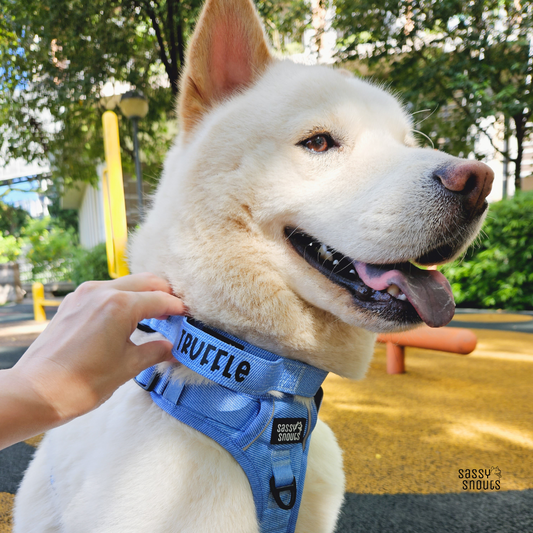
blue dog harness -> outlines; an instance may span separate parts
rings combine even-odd
[[[304,484],[311,433],[316,424],[322,393],[321,385],[327,375],[324,371],[301,362],[284,358],[189,318],[174,316],[164,321],[153,319],[143,321],[139,326],[140,330],[161,332],[174,346],[172,352],[177,360],[197,373],[209,379],[212,383],[199,385],[170,380],[172,368],[160,375],[154,366],[135,377],[136,382],[149,393],[156,404],[173,417],[210,437],[226,449],[238,462],[246,474],[251,486],[261,533],[294,533]],[[315,399],[304,403],[296,399],[295,395]],[[274,396],[268,391],[277,391],[284,394]]]

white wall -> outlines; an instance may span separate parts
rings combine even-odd
[[[99,183],[97,189],[91,186],[87,186],[84,192],[79,210],[79,227],[80,243],[82,247],[89,249],[106,240],[104,215],[103,206],[102,179],[102,169],[98,168]]]

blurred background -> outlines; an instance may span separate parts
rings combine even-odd
[[[420,145],[489,163],[496,176],[484,229],[462,259],[441,268],[450,280],[459,309],[451,327],[473,329],[477,347],[467,358],[444,351],[443,346],[406,345],[407,373],[389,373],[389,345],[376,344],[375,356],[365,381],[353,382],[331,375],[326,381],[321,417],[333,428],[344,452],[348,489],[337,533],[525,533],[533,531],[533,387],[533,102],[533,5],[526,0],[257,0],[256,4],[275,53],[301,63],[330,65],[369,79],[397,95],[413,118],[413,130]],[[109,279],[105,240],[103,181],[105,167],[102,115],[107,109],[117,112],[128,231],[133,231],[142,219],[144,206],[160,177],[164,157],[180,128],[174,112],[186,47],[202,3],[198,0],[0,0],[0,369],[12,366],[46,325],[63,296],[87,279]],[[0,453],[0,533],[10,533],[13,496],[40,437],[10,447]],[[39,308],[30,293],[40,282],[45,288]],[[482,468],[491,486],[472,476]],[[439,332],[450,338],[458,333],[447,327]]]
[[[128,226],[133,229],[140,221],[135,175],[135,155],[132,122],[117,110],[122,95],[133,90],[142,94],[148,103],[148,113],[138,123],[143,196],[149,193],[159,179],[163,158],[179,129],[174,110],[186,46],[201,5],[201,0],[1,0],[0,38],[0,304],[18,298],[36,280],[60,295],[86,279],[106,279],[101,182],[104,156],[101,115],[107,108],[118,111]],[[479,158],[492,166],[497,178],[489,200],[494,203],[484,232],[461,262],[445,268],[460,306],[482,308],[533,309],[533,192],[533,178],[532,103],[533,19],[531,2],[516,0],[375,0],[256,1],[275,53],[305,63],[322,63],[344,68],[398,93],[412,116],[418,143],[462,157]],[[20,280],[20,289],[5,287],[15,279]]]

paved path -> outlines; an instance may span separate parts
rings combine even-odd
[[[475,352],[467,357],[410,348],[406,351],[406,374],[390,376],[385,371],[385,349],[378,344],[373,362],[365,380],[354,382],[330,375],[325,383],[325,399],[320,416],[333,428],[344,451],[347,476],[347,495],[337,533],[532,533],[533,529],[533,412],[533,313],[490,313],[473,310],[459,311],[451,326],[474,328],[479,340]],[[15,362],[37,333],[31,330],[31,305],[0,309],[0,368],[6,368]],[[33,439],[0,452],[0,533],[11,532],[9,517],[14,492],[38,440]],[[484,469],[491,475],[483,480],[464,478],[475,469]]]
[[[470,329],[484,329],[500,331],[513,331],[527,333],[533,333],[533,312],[495,312],[483,310],[467,309],[457,309],[455,316],[450,326],[457,327],[464,327]]]

